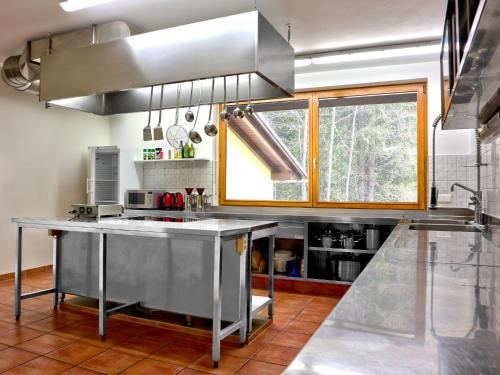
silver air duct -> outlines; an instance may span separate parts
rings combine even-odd
[[[28,41],[21,55],[10,56],[4,62],[0,74],[5,83],[19,91],[24,91],[39,95],[40,79],[40,61],[45,55],[70,49],[84,47],[94,44],[107,42],[122,38],[128,37],[132,35],[131,31],[126,23],[119,21],[115,21],[99,25],[95,25],[82,29],[65,33],[57,34],[33,41]]]

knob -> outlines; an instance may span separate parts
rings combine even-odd
[[[85,207],[79,207],[79,213],[83,214],[85,211]]]
[[[88,215],[89,214],[92,214],[93,210],[93,208],[91,207],[87,207],[86,211]]]

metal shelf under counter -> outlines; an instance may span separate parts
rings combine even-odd
[[[318,247],[308,247],[309,250],[318,251],[335,252],[344,253],[365,254],[374,254],[378,251],[376,250],[356,249],[333,248]]]

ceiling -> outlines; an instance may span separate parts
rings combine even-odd
[[[351,49],[364,46],[433,39],[439,38],[442,30],[446,0],[255,0],[115,0],[109,3],[71,13],[64,12],[58,5],[59,0],[18,0],[2,2],[0,15],[0,62],[6,57],[21,51],[25,41],[45,36],[47,32],[62,32],[112,20],[122,20],[142,32],[160,29],[252,10],[254,6],[285,36],[287,31],[286,25],[289,21],[292,26],[291,42],[297,54],[340,49]]]

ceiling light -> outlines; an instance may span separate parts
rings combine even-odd
[[[312,64],[311,58],[309,57],[307,58],[295,59],[295,66],[296,68],[308,66]]]
[[[343,54],[335,54],[321,55],[316,57],[312,57],[312,62],[315,64],[329,64],[349,62],[362,61],[409,56],[416,56],[437,53],[440,51],[440,44],[431,44],[433,45],[414,46],[410,47],[384,49],[380,50],[372,50],[360,52],[355,52]]]
[[[59,4],[63,10],[67,12],[71,12],[91,7],[109,2],[114,0],[67,0],[59,3]]]

